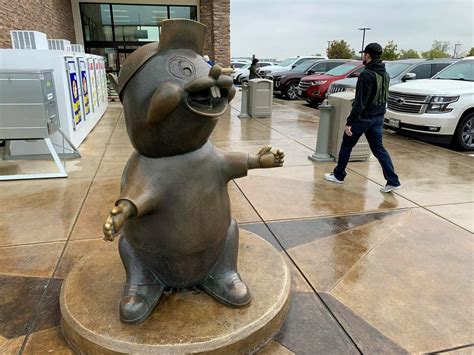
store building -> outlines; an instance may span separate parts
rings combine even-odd
[[[209,27],[204,53],[214,60],[227,66],[230,61],[230,0],[111,0],[107,1],[95,0],[17,0],[15,1],[1,1],[0,12],[0,48],[11,48],[10,30],[33,30],[43,32],[50,38],[60,38],[76,43],[83,44],[86,52],[106,57],[107,71],[117,72],[128,54],[134,51],[138,46],[159,40],[161,23],[163,19],[184,18],[200,21]]]

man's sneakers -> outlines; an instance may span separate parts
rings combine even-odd
[[[380,191],[384,193],[389,193],[393,191],[402,187],[401,185],[397,186],[395,186],[387,184],[387,185],[383,186],[385,187],[380,188]]]
[[[345,181],[340,180],[335,177],[333,173],[327,173],[324,175],[324,179],[328,181],[340,184],[341,184]]]
[[[344,182],[343,180],[339,180],[334,174],[335,173],[327,173],[324,175],[324,179],[331,182],[339,184],[343,184]],[[388,184],[383,187],[380,188],[380,191],[384,193],[390,193],[402,187],[401,185],[397,186],[393,186],[393,185]]]

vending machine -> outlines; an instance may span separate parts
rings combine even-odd
[[[108,100],[107,83],[107,79],[105,67],[105,60],[102,56],[102,58],[99,58],[100,67],[101,83],[102,86],[101,87],[103,100],[104,102]]]
[[[78,126],[83,120],[83,114],[81,98],[81,88],[79,82],[79,72],[76,59],[73,57],[65,57],[67,78],[68,78],[69,94],[70,102],[72,113],[73,130],[76,130]]]
[[[97,81],[95,72],[95,68],[94,59],[90,56],[87,60],[88,64],[90,77],[91,81],[91,89],[92,107],[94,112],[96,111],[99,106],[97,88]]]
[[[90,54],[76,53],[57,50],[39,50],[1,49],[0,54],[0,69],[20,70],[52,70],[56,88],[59,126],[64,135],[56,131],[51,133],[51,142],[55,147],[62,146],[64,137],[71,142],[71,146],[79,147],[84,140],[101,118],[107,108],[107,100],[99,100],[99,93],[103,96],[103,90],[99,85],[100,76],[99,66],[95,67],[95,63],[99,64],[103,57]],[[49,154],[49,150],[44,146],[44,142],[29,140],[17,140],[11,142],[10,149],[11,158],[22,156]],[[62,152],[62,156],[77,156],[77,151],[69,148],[66,153]]]
[[[94,67],[96,78],[97,93],[99,105],[104,102],[103,98],[102,85],[102,78],[100,74],[100,60],[97,58],[95,58],[94,61]]]
[[[88,66],[86,62],[86,58],[82,57],[77,57],[77,61],[80,75],[79,77],[82,96],[81,95],[82,100],[82,104],[84,115],[84,120],[87,120],[88,116],[90,116],[92,112],[90,100],[90,78],[89,73]]]

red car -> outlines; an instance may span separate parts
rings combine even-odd
[[[317,106],[325,99],[326,93],[329,87],[334,81],[346,78],[357,77],[364,69],[363,64],[359,61],[348,61],[348,62],[337,67],[323,74],[306,76],[300,80],[297,92],[298,97],[305,99],[311,106]]]

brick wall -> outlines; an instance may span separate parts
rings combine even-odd
[[[229,67],[230,63],[230,0],[200,0],[200,21],[208,27],[207,37],[204,49],[204,53],[217,62]]]
[[[71,4],[71,0],[0,0],[0,48],[11,48],[10,34],[10,30],[33,30],[42,32],[46,34],[48,38],[58,38],[70,40],[73,44],[75,41],[75,37]]]
[[[34,30],[46,33],[48,38],[63,38],[75,43],[75,37],[71,4],[71,0],[0,0],[0,48],[11,48],[10,35],[10,30],[14,29],[21,30]],[[230,65],[230,0],[200,0],[200,21],[209,27],[208,29],[204,52],[213,60],[226,66]]]

